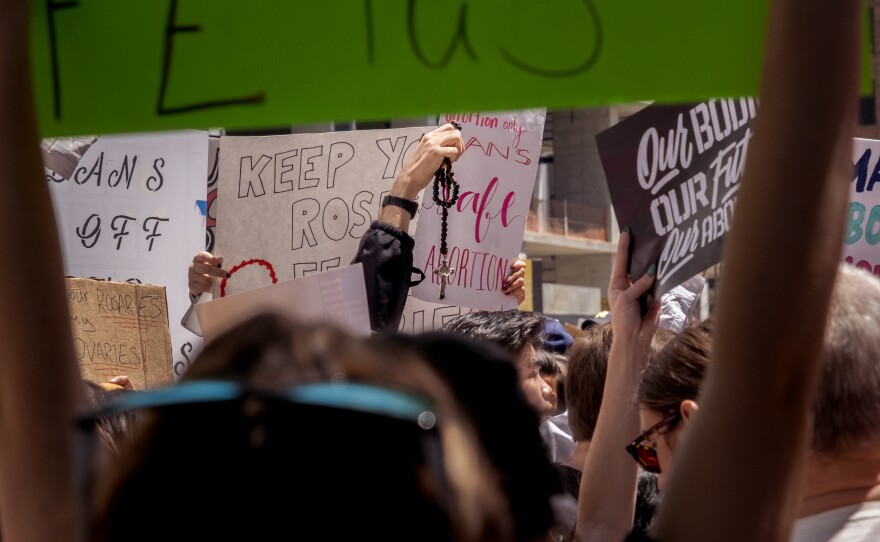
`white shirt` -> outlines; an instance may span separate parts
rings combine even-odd
[[[562,414],[553,417],[542,423],[539,429],[551,463],[561,463],[569,458],[574,452],[575,448],[575,444],[571,436],[571,431],[568,424],[568,410]]]
[[[870,542],[880,541],[880,502],[872,501],[834,509],[797,520],[795,524],[791,542]]]

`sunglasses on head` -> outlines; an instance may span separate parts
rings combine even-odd
[[[649,437],[664,427],[673,423],[677,423],[680,418],[680,412],[676,412],[664,418],[652,426],[626,446],[626,450],[642,468],[648,472],[657,474],[661,472],[659,461],[655,449],[647,444],[643,444]]]

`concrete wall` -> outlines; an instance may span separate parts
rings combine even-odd
[[[609,206],[611,202],[595,139],[596,134],[610,127],[611,116],[608,108],[569,110],[553,111],[553,129],[554,169],[551,184],[551,193],[554,199],[560,200],[565,199],[576,204],[601,207]]]
[[[542,288],[543,296],[543,312],[549,314],[582,314],[591,315],[601,311],[601,295],[598,288],[587,287],[562,284],[551,284],[545,283]]]

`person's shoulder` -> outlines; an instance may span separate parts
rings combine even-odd
[[[794,525],[791,542],[864,542],[877,540],[877,534],[880,530],[880,501],[870,501],[832,509],[798,519]]]

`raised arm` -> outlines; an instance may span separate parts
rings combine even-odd
[[[21,0],[0,0],[0,185],[0,251],[5,263],[0,268],[0,341],[5,350],[0,358],[0,516],[3,541],[81,540],[82,515],[76,505],[80,500],[74,484],[72,465],[74,455],[72,415],[81,391],[65,294],[61,258],[53,210],[42,170],[39,141],[31,83],[28,31],[31,23],[30,2]]]
[[[649,290],[654,281],[653,270],[633,283],[626,274],[630,235],[625,232],[621,234],[609,284],[613,337],[601,407],[583,471],[578,501],[578,513],[576,539],[580,541],[596,541],[621,540],[632,530],[636,499],[638,466],[624,451],[625,447],[639,431],[639,414],[635,399],[642,373],[650,358],[652,338],[658,324],[660,308],[659,300],[650,307],[646,315],[642,318],[639,298]]]
[[[755,133],[751,143],[734,223],[725,251],[725,275],[720,294],[713,361],[700,403],[700,414],[684,438],[676,463],[687,466],[673,471],[656,526],[655,537],[664,541],[787,540],[806,447],[810,401],[815,391],[825,319],[841,248],[856,117],[861,1],[773,0]]]

